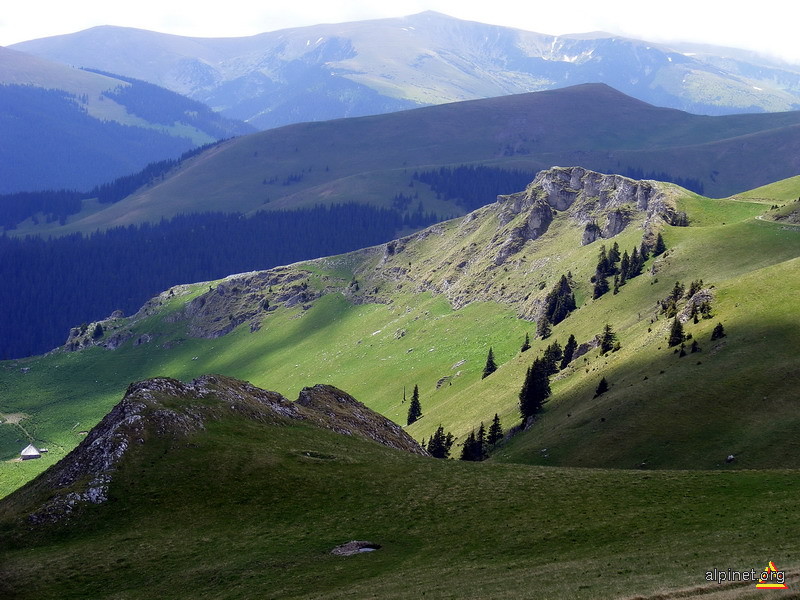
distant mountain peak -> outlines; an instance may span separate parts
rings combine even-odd
[[[732,61],[730,51],[679,54],[664,45],[599,31],[555,36],[514,28],[458,19],[436,11],[425,11],[403,17],[297,27],[236,38],[192,38],[115,26],[98,27],[73,34],[23,42],[13,47],[62,62],[94,68],[150,81],[211,105],[227,116],[250,122],[262,130],[296,122],[391,112],[418,105],[436,104],[564,87],[568,85],[600,81],[651,104],[706,114],[791,110],[800,105],[800,73],[779,64],[750,60],[742,52]],[[319,52],[316,42],[336,36],[356,50],[351,56]]]

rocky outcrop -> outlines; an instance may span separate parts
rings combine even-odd
[[[397,424],[370,409],[343,391],[329,385],[318,385],[302,389],[296,404],[322,416],[317,424],[345,435],[355,435],[369,439],[386,446],[415,454],[427,456],[427,452]]]
[[[29,520],[37,524],[59,522],[86,504],[99,504],[109,500],[109,487],[116,471],[127,454],[155,437],[171,441],[183,439],[204,428],[208,422],[234,415],[270,425],[283,423],[287,420],[300,420],[346,435],[356,435],[390,447],[420,455],[428,455],[401,427],[371,410],[348,394],[332,386],[320,385],[303,389],[297,402],[291,402],[278,393],[263,390],[246,382],[223,376],[208,375],[186,384],[172,378],[157,378],[131,384],[122,400],[116,405],[72,452],[37,478],[32,484],[46,500],[30,513]]]
[[[705,314],[704,309],[710,317],[710,308],[714,298],[713,291],[709,288],[704,288],[699,290],[688,299],[686,304],[677,316],[681,323],[686,323],[691,319],[694,314]]]
[[[601,238],[614,237],[625,229],[637,213],[644,213],[647,223],[656,217],[671,223],[677,214],[672,203],[666,196],[661,187],[649,181],[639,181],[618,175],[606,175],[578,167],[555,167],[538,173],[533,181],[523,192],[498,197],[498,220],[502,227],[523,215],[522,221],[503,233],[505,238],[500,246],[494,264],[500,265],[522,248],[527,241],[536,239],[545,233],[558,213],[566,213],[569,218],[585,226],[581,244],[587,245]]]

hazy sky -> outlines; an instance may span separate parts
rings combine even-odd
[[[135,27],[182,35],[210,37],[242,36],[298,26],[407,15],[427,10],[434,10],[459,18],[514,27],[547,34],[577,33],[601,30],[651,41],[695,41],[750,49],[779,56],[800,63],[800,43],[791,3],[763,0],[749,4],[714,0],[679,0],[648,2],[629,0],[569,0],[561,2],[544,2],[536,0],[481,0],[409,0],[402,2],[369,2],[365,0],[344,0],[340,3],[324,0],[307,0],[300,2],[245,0],[226,0],[211,4],[196,0],[137,0],[133,2],[116,2],[112,0],[38,0],[18,1],[8,0],[0,11],[0,45],[76,31],[103,24]]]

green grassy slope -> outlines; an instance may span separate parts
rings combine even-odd
[[[518,422],[517,396],[527,367],[549,342],[574,334],[580,343],[591,340],[609,322],[620,337],[621,351],[603,356],[593,349],[552,380],[553,394],[539,423],[498,451],[497,460],[559,465],[680,468],[728,468],[795,467],[800,465],[800,448],[796,441],[797,357],[793,351],[800,343],[795,293],[799,286],[800,230],[755,218],[769,208],[762,203],[702,198],[671,188],[692,222],[689,227],[662,227],[669,252],[648,262],[643,275],[628,282],[619,293],[592,300],[589,279],[595,267],[600,241],[580,246],[581,226],[558,217],[544,236],[528,243],[499,267],[494,263],[495,207],[485,207],[469,220],[448,222],[401,241],[404,248],[389,257],[386,246],[300,264],[272,273],[299,278],[272,284],[252,274],[223,281],[180,287],[161,295],[137,319],[106,323],[106,339],[130,329],[133,337],[112,351],[97,347],[0,363],[0,414],[25,413],[30,416],[21,422],[33,441],[52,450],[43,461],[0,463],[5,494],[66,452],[109,410],[129,382],[161,374],[186,379],[208,372],[226,373],[294,398],[302,385],[322,381],[349,391],[369,406],[402,424],[408,411],[402,395],[419,385],[424,417],[408,429],[417,439],[428,438],[440,423],[462,440],[473,427],[499,413],[506,428]],[[655,307],[679,279],[686,285],[701,277],[714,294],[712,319],[685,325],[703,351],[680,358],[665,346],[669,323]],[[550,340],[534,340],[531,351],[518,353],[525,333],[535,334],[535,324],[523,319],[567,270],[573,272],[579,309],[556,327]],[[250,328],[251,319],[221,338],[203,339],[189,335],[192,327],[216,328],[266,298],[278,309],[254,313],[261,328]],[[17,425],[0,423],[0,459],[11,460],[29,441]],[[643,231],[632,224],[615,238],[623,251],[640,242]],[[288,307],[275,302],[303,289],[324,296]],[[184,306],[202,294],[210,313],[186,319]],[[501,367],[491,377],[480,379],[490,345]],[[596,401],[591,398],[601,376],[609,380],[612,390]],[[711,343],[711,329],[721,321],[729,336]],[[728,466],[723,462],[730,453],[738,458]],[[469,255],[469,266],[458,266]]]
[[[30,487],[0,502],[0,593],[7,598],[194,598],[510,598],[533,597],[588,599],[629,597],[668,598],[724,592],[727,598],[750,598],[756,591],[752,584],[732,586],[706,582],[706,572],[713,569],[762,570],[768,560],[789,571],[789,586],[796,585],[798,558],[793,541],[800,533],[800,479],[788,471],[694,472],[645,472],[549,468],[518,465],[461,463],[414,456],[352,436],[343,436],[302,422],[263,424],[231,411],[187,437],[148,435],[146,443],[133,445],[113,475],[107,503],[90,506],[63,525],[31,527],[18,519],[35,505]],[[350,540],[367,540],[381,546],[377,551],[343,558],[329,554],[332,548]],[[180,407],[187,400],[170,400],[169,408]],[[790,597],[791,592],[773,592],[774,597]]]
[[[155,220],[185,212],[213,211],[250,212],[266,209],[284,209],[323,203],[358,201],[388,206],[396,194],[418,193],[425,209],[447,217],[464,213],[453,203],[438,202],[428,187],[417,182],[413,190],[409,188],[413,172],[446,165],[483,164],[535,171],[557,165],[581,164],[603,172],[623,172],[629,167],[702,181],[707,195],[723,196],[796,174],[790,158],[799,152],[796,130],[800,125],[800,112],[706,117],[651,106],[596,83],[563,89],[449,104],[378,116],[299,124],[241,137],[216,147],[185,163],[164,181],[92,214],[75,216],[62,228],[48,229],[48,233],[61,234]],[[19,234],[39,231],[31,222],[19,227]]]

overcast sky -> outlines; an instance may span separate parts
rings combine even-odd
[[[0,11],[0,46],[26,40],[72,32],[103,24],[134,27],[187,36],[216,37],[241,36],[299,26],[408,15],[427,10],[435,10],[458,18],[514,27],[547,34],[578,33],[601,30],[656,42],[675,41],[694,41],[756,50],[800,63],[800,43],[791,3],[766,0],[746,4],[720,0],[681,0],[646,2],[639,0],[570,0],[559,2],[532,0],[481,0],[406,0],[398,2],[307,0],[300,2],[245,0],[227,0],[211,4],[196,0],[137,0],[133,2],[116,2],[112,0],[26,0],[20,1],[8,0]]]

